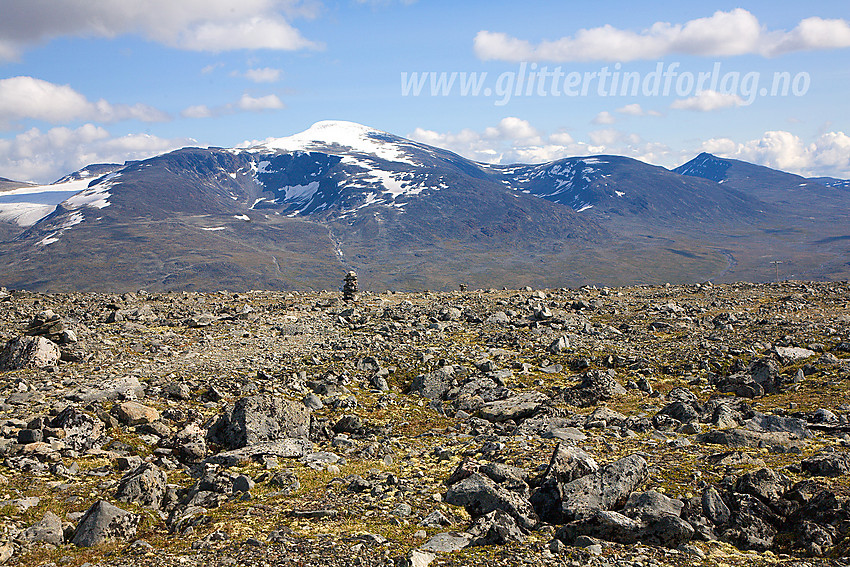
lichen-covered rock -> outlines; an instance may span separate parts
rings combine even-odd
[[[538,523],[538,518],[531,504],[519,494],[500,487],[489,478],[478,473],[474,473],[466,478],[452,485],[448,490],[445,497],[446,502],[453,505],[464,506],[473,517],[484,515],[495,510],[501,510],[511,515],[522,528],[533,529]]]
[[[419,395],[425,398],[433,400],[438,400],[443,398],[451,387],[452,381],[455,374],[454,366],[448,365],[428,373],[418,375],[413,381],[410,387],[410,393]]]
[[[80,547],[91,547],[112,539],[119,539],[126,540],[135,536],[141,517],[119,508],[101,499],[90,507],[78,524],[71,542]]]
[[[565,484],[582,477],[596,472],[599,468],[595,460],[582,450],[560,442],[553,453],[546,470],[539,481],[539,487],[531,496],[530,501],[539,517],[544,521],[553,524],[558,524],[564,521],[562,510],[561,487]]]
[[[51,511],[47,511],[42,520],[31,526],[25,530],[22,535],[23,539],[30,542],[42,542],[54,545],[61,545],[64,540],[64,534],[61,519]]]
[[[0,353],[0,371],[10,371],[28,368],[42,368],[56,365],[60,358],[59,346],[44,337],[36,336],[22,336],[8,342]]]
[[[213,422],[208,431],[207,438],[214,443],[232,449],[253,445],[259,443],[290,438],[307,438],[310,430],[310,411],[300,402],[296,402],[266,395],[244,397],[228,406],[219,418]]]
[[[640,455],[631,455],[604,466],[596,472],[582,477],[560,486],[561,512],[564,521],[571,521],[580,515],[583,511],[596,509],[603,510],[612,510],[625,504],[627,498],[648,478],[648,465]]]
[[[155,509],[160,509],[166,492],[167,474],[152,463],[145,463],[123,477],[119,485],[115,495],[118,500],[125,502],[132,502]]]

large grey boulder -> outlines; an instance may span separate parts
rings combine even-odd
[[[488,402],[483,405],[480,410],[480,414],[482,418],[492,422],[504,422],[509,420],[518,421],[530,417],[540,409],[550,399],[545,394],[535,391],[530,391],[507,398],[507,399]]]
[[[61,519],[51,511],[47,511],[42,520],[26,529],[22,534],[23,539],[30,542],[42,542],[57,545],[63,544],[64,538],[64,534]]]
[[[451,387],[455,372],[454,366],[448,365],[429,373],[418,375],[413,381],[410,388],[410,393],[419,395],[425,398],[436,400],[442,399]]]
[[[831,453],[824,453],[812,456],[802,461],[801,464],[802,470],[816,476],[823,476],[832,477],[844,475],[850,473],[850,453],[844,452],[833,452]]]
[[[563,521],[571,521],[578,517],[582,512],[590,509],[611,510],[624,505],[629,495],[637,489],[648,477],[648,464],[640,455],[630,455],[607,465],[598,471],[564,484],[560,488],[561,512]]]
[[[485,515],[495,510],[501,510],[511,515],[522,528],[533,529],[538,523],[537,515],[529,502],[519,494],[508,490],[496,484],[489,478],[476,472],[449,487],[444,500],[449,504],[463,506],[474,517]]]
[[[628,545],[638,543],[670,547],[676,547],[692,539],[694,531],[691,525],[680,518],[672,515],[662,515],[656,518],[649,518],[645,520],[635,519],[614,511],[596,509],[583,511],[577,519],[561,527],[555,537],[571,545],[581,535]]]
[[[78,524],[71,542],[80,547],[91,547],[111,539],[129,539],[135,536],[141,517],[119,508],[101,499],[89,508]]]
[[[22,336],[9,341],[0,353],[0,371],[10,371],[28,368],[42,368],[56,365],[60,358],[60,351],[58,345],[43,337],[37,336]]]
[[[495,510],[478,518],[469,529],[468,532],[472,537],[470,545],[474,546],[495,545],[503,545],[523,541],[525,537],[515,520],[510,514],[501,510]]]
[[[701,499],[702,511],[705,516],[716,526],[722,526],[728,523],[731,517],[731,512],[721,495],[713,486],[709,486],[704,491]]]
[[[228,406],[215,422],[209,428],[207,438],[214,443],[232,449],[244,447],[260,443],[290,438],[305,438],[309,437],[310,421],[310,412],[302,403],[265,395],[257,395],[243,398]]]
[[[115,400],[119,398],[143,398],[145,394],[144,388],[137,378],[133,376],[126,376],[105,380],[93,386],[83,386],[72,392],[67,395],[67,399],[75,401],[89,402],[101,400]]]
[[[152,463],[145,463],[123,477],[119,484],[116,494],[117,499],[124,502],[132,502],[155,509],[160,509],[166,492],[167,474]]]
[[[559,443],[555,449],[546,470],[540,479],[538,489],[532,494],[530,501],[541,520],[554,524],[563,523],[561,493],[561,486],[584,476],[597,472],[599,468],[595,460],[582,450],[576,447],[569,446],[564,443]]]
[[[621,511],[623,514],[633,518],[643,519],[650,518],[658,518],[667,515],[679,517],[685,504],[680,500],[668,497],[654,490],[650,490],[640,493],[636,492],[631,494],[628,498],[625,505]]]

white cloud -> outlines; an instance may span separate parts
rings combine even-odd
[[[611,146],[624,139],[624,133],[615,129],[608,128],[610,129],[602,129],[588,132],[588,136],[594,146],[607,147]]]
[[[305,38],[289,23],[289,19],[316,17],[320,4],[314,0],[180,0],[143,0],[132,2],[119,0],[4,0],[3,17],[0,21],[0,58],[12,59],[26,46],[65,36],[105,37],[110,38],[126,34],[134,34],[165,45],[182,49],[217,52],[236,49],[266,49],[293,50],[320,47]]]
[[[0,127],[20,120],[33,119],[56,124],[66,122],[80,120],[89,120],[99,122],[113,122],[132,119],[148,122],[160,122],[169,120],[169,116],[164,112],[144,104],[128,105],[110,103],[102,99],[92,102],[68,85],[59,85],[27,76],[20,76],[0,80]]]
[[[258,16],[239,21],[205,22],[198,25],[181,31],[171,43],[174,47],[196,51],[218,52],[241,49],[260,49],[293,50],[315,47],[313,43],[303,38],[298,31],[282,18],[273,16],[262,17]]]
[[[284,108],[284,104],[280,99],[280,98],[273,94],[255,98],[247,94],[244,94],[237,103],[237,107],[242,110],[251,111],[256,111],[280,109]]]
[[[239,111],[256,112],[284,109],[285,105],[277,95],[272,94],[259,97],[253,97],[245,93],[238,101],[219,106],[211,107],[202,104],[190,106],[181,111],[180,115],[185,118],[191,118],[198,119],[222,116],[232,114]]]
[[[282,70],[274,68],[267,68],[257,68],[249,69],[244,72],[243,76],[252,81],[258,83],[270,83],[280,81],[282,74]]]
[[[188,145],[196,145],[197,141],[186,138],[165,139],[145,134],[130,134],[114,138],[104,127],[88,123],[75,129],[56,127],[43,132],[35,127],[10,139],[0,139],[0,176],[12,179],[48,183],[92,163],[122,163],[127,160],[142,159]]]
[[[604,125],[614,124],[616,121],[616,117],[607,111],[603,111],[598,113],[592,121],[593,124]]]
[[[707,112],[725,108],[740,106],[745,105],[746,101],[736,94],[728,94],[707,90],[701,92],[694,96],[684,99],[675,100],[670,106],[671,109]]]
[[[807,143],[795,134],[785,131],[768,131],[760,138],[739,143],[727,138],[710,139],[702,144],[701,149],[719,156],[743,160],[794,173],[810,176],[834,176],[842,178],[850,178],[850,136],[842,132],[826,132],[811,142]]]
[[[187,118],[209,118],[215,116],[214,110],[205,105],[193,105],[185,109],[180,113],[182,117]]]
[[[576,141],[570,133],[561,130],[548,135],[536,129],[526,121],[512,116],[501,120],[496,126],[486,128],[481,131],[465,129],[455,133],[451,132],[442,133],[417,127],[408,137],[417,141],[450,150],[463,156],[480,162],[505,164],[516,163],[542,163],[568,157],[607,153],[627,156],[653,163],[676,161],[680,156],[673,156],[669,148],[662,144],[644,141],[637,135],[610,129],[597,130],[588,134],[589,141]]]
[[[644,110],[639,103],[633,103],[632,104],[628,104],[620,108],[616,109],[616,112],[622,114],[632,116],[653,116],[657,117],[662,115],[660,112],[652,110]]]
[[[850,23],[842,19],[806,18],[790,31],[768,31],[753,14],[740,8],[725,12],[720,10],[708,17],[691,20],[681,24],[658,22],[639,32],[619,29],[609,25],[588,29],[580,29],[574,35],[536,44],[499,32],[481,31],[474,37],[474,50],[481,60],[571,62],[576,61],[626,61],[661,58],[673,54],[683,54],[703,56],[727,56],[754,54],[770,57],[797,51],[833,49],[850,47]]]

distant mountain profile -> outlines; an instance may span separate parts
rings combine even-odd
[[[217,290],[338,288],[346,271],[357,270],[363,289],[386,290],[456,289],[459,284],[482,288],[641,284],[714,280],[773,280],[780,262],[782,279],[850,279],[847,252],[850,234],[846,181],[829,178],[808,179],[749,163],[703,154],[672,171],[621,156],[571,157],[543,164],[492,165],[474,162],[454,153],[350,122],[324,121],[301,133],[247,148],[185,148],[141,161],[91,165],[45,186],[0,179],[0,286],[45,291]]]

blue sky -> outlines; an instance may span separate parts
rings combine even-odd
[[[496,162],[543,161],[574,155],[617,153],[672,168],[704,150],[809,175],[850,176],[850,129],[846,99],[850,84],[850,7],[845,0],[780,3],[767,1],[648,3],[623,2],[485,1],[314,0],[0,0],[0,177],[48,182],[89,163],[143,158],[186,145],[230,147],[298,132],[323,119],[349,120],[447,148],[477,160]],[[418,96],[403,93],[401,76],[414,73],[457,74],[448,93],[431,92],[428,74]],[[581,78],[571,97],[553,76],[528,85],[531,69]],[[615,71],[649,82],[634,95],[610,85]],[[487,73],[478,94],[460,94],[460,81]],[[652,89],[652,73],[659,67],[670,74],[668,93]],[[788,93],[770,96],[774,73],[788,74]],[[709,74],[719,64],[718,83],[695,84],[700,73]],[[611,73],[601,89],[598,74]],[[524,68],[527,82],[517,89]]]

